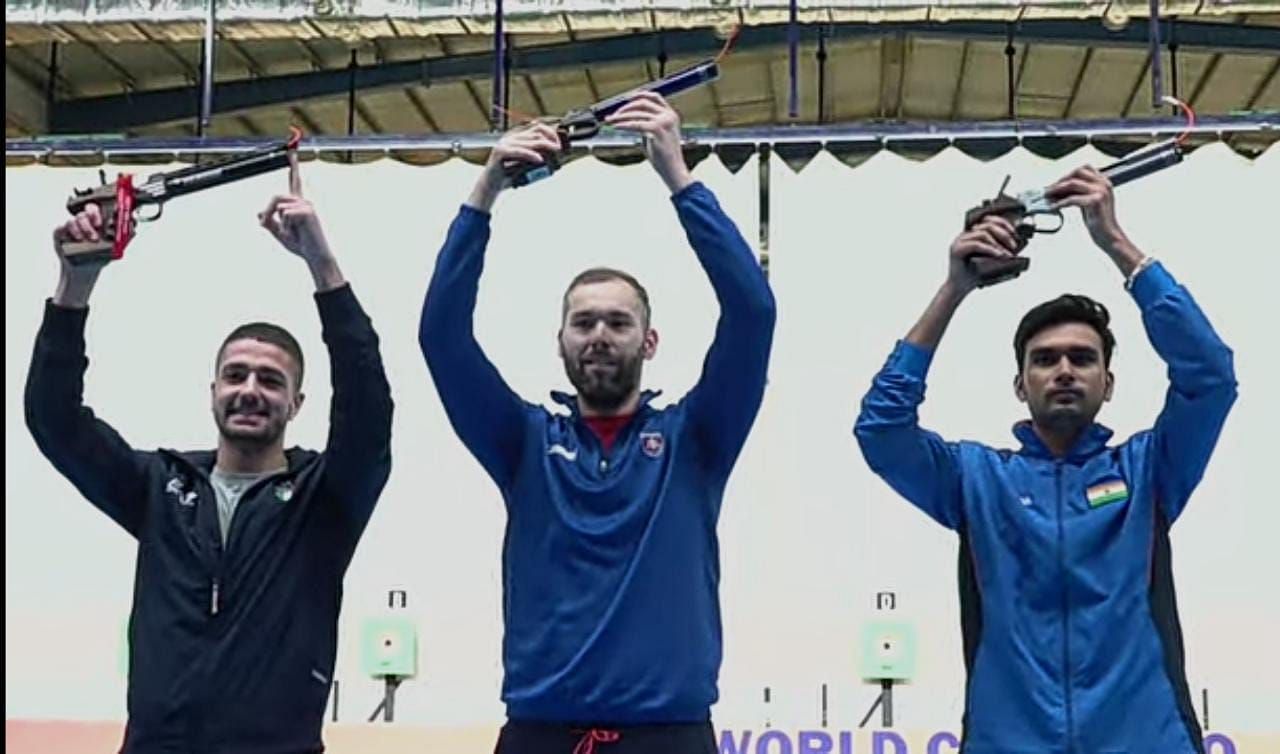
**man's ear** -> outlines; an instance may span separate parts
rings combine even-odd
[[[654,358],[659,342],[659,335],[657,331],[651,328],[646,332],[642,348],[642,352],[645,360],[650,360]]]
[[[1019,401],[1025,403],[1027,402],[1027,397],[1024,380],[1022,374],[1020,373],[1015,375],[1013,382],[1014,392]]]

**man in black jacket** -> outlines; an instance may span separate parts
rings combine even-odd
[[[236,328],[220,347],[210,396],[219,438],[214,452],[137,451],[83,404],[83,376],[88,364],[84,335],[88,301],[101,269],[62,264],[59,286],[47,304],[25,388],[26,421],[42,453],[89,500],[139,541],[130,627],[128,719],[122,751],[131,754],[170,752],[189,754],[287,754],[322,751],[321,728],[334,664],[343,575],[390,471],[391,396],[378,349],[378,339],[331,253],[312,205],[301,196],[296,163],[290,167],[290,194],[273,198],[259,219],[286,249],[305,261],[314,279],[324,340],[330,353],[333,392],[327,446],[323,452],[284,447],[284,430],[302,406],[303,358],[295,339],[280,327],[258,322]],[[66,241],[97,240],[104,226],[100,209],[93,204],[54,231],[55,250]]]

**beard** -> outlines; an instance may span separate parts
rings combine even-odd
[[[602,349],[588,350],[573,358],[566,356],[563,360],[567,376],[584,404],[601,413],[613,413],[628,399],[639,386],[644,358],[640,350],[629,354],[612,352]]]
[[[219,407],[215,413],[215,422],[221,435],[233,444],[255,447],[268,447],[275,443],[282,437],[286,422],[284,416],[275,414],[269,406],[253,408],[226,403]],[[259,418],[255,426],[247,426],[233,421],[240,416],[255,416]]]
[[[1077,432],[1092,424],[1101,406],[1101,402],[1092,400],[1086,391],[1082,391],[1071,400],[1064,400],[1048,395],[1030,405],[1033,423],[1055,432],[1070,434]]]

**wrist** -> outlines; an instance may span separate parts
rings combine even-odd
[[[85,308],[97,279],[99,270],[95,270],[90,273],[70,273],[64,269],[61,275],[52,300],[55,305],[65,308]]]
[[[948,277],[940,287],[936,295],[937,300],[955,306],[962,302],[965,297],[975,289],[976,283]]]
[[[490,211],[504,185],[505,180],[500,164],[487,166],[476,183],[466,203],[467,205],[479,210],[486,212]]]
[[[1118,268],[1122,275],[1128,278],[1142,261],[1147,256],[1133,244],[1127,237],[1121,235],[1102,245],[1103,250]]]
[[[678,172],[673,174],[663,174],[663,178],[671,195],[673,196],[679,193],[695,182],[690,172],[685,168]]]
[[[308,258],[307,263],[317,291],[324,292],[338,288],[346,282],[336,261],[330,254],[315,258]]]

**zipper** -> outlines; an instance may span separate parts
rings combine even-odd
[[[1063,680],[1066,709],[1066,727],[1067,749],[1068,754],[1075,752],[1074,739],[1074,718],[1071,673],[1070,636],[1070,615],[1069,582],[1066,564],[1066,549],[1064,523],[1063,462],[1058,460],[1055,469],[1057,492],[1057,517],[1059,565],[1062,583],[1063,675]]]

